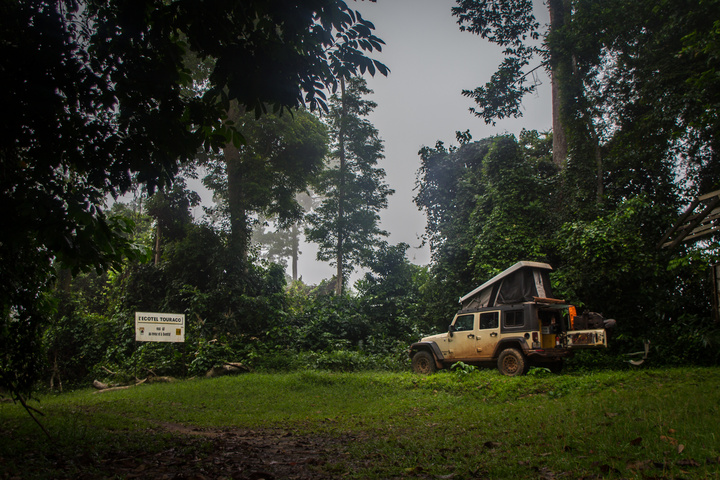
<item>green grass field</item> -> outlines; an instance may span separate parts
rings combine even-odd
[[[43,395],[31,404],[44,413],[43,422],[54,438],[51,442],[18,404],[0,403],[0,478],[232,478],[236,479],[325,478],[720,478],[720,369],[691,368],[562,375],[530,375],[518,378],[503,377],[494,370],[441,373],[423,378],[412,374],[311,372],[282,374],[255,374],[137,386],[131,389],[100,393],[88,389],[57,395]]]

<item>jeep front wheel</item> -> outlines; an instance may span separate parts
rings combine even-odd
[[[425,374],[425,375],[434,373],[436,370],[436,365],[433,356],[429,352],[425,351],[418,351],[412,358],[411,364],[414,372],[420,374]]]
[[[503,375],[510,376],[518,376],[525,373],[526,365],[526,360],[521,352],[514,348],[507,348],[501,352],[498,358],[498,369]]]

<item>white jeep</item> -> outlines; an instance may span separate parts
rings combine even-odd
[[[552,268],[548,264],[533,262],[519,262],[460,299],[461,309],[455,316],[446,333],[426,337],[410,346],[410,355],[415,373],[429,374],[460,361],[472,365],[497,365],[500,372],[508,376],[523,375],[532,366],[544,366],[555,372],[561,371],[564,360],[580,348],[602,348],[607,346],[607,329],[615,326],[615,320],[604,320],[600,314],[588,313],[578,316],[573,306],[552,297],[548,273]]]

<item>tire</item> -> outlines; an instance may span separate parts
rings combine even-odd
[[[428,375],[434,373],[437,369],[434,358],[429,352],[425,351],[419,351],[413,356],[411,361],[413,372],[419,374]]]
[[[507,348],[501,352],[498,358],[498,369],[501,374],[508,376],[517,376],[525,374],[528,366],[526,359],[520,351],[514,348]]]

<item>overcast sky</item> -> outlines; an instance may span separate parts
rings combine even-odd
[[[390,232],[389,243],[409,243],[408,257],[416,264],[429,263],[429,248],[418,248],[426,219],[413,202],[416,173],[420,165],[418,151],[423,146],[433,146],[438,139],[448,144],[455,144],[455,132],[469,129],[474,140],[504,133],[518,134],[524,128],[546,131],[551,129],[550,94],[549,81],[543,72],[538,80],[542,82],[537,95],[526,97],[523,118],[500,121],[494,126],[487,125],[467,110],[475,103],[462,95],[462,89],[472,89],[487,82],[502,60],[501,49],[468,32],[460,32],[450,12],[455,0],[379,0],[375,3],[346,0],[350,8],[354,8],[375,24],[377,36],[386,42],[383,53],[372,55],[392,69],[388,77],[367,78],[374,95],[369,98],[379,104],[370,120],[379,131],[385,147],[385,158],[380,164],[387,172],[386,182],[396,191],[389,201],[389,208],[382,213],[382,228]],[[315,284],[334,275],[334,269],[327,264],[315,261],[315,250],[312,245],[303,245],[299,264],[299,272],[306,284]],[[541,1],[536,1],[535,14],[543,24],[547,23],[547,10]]]

